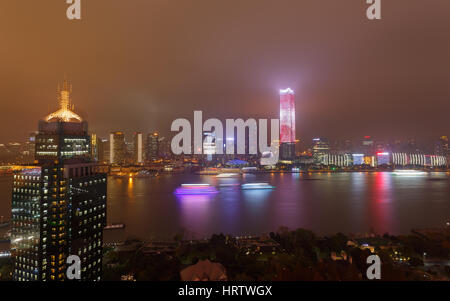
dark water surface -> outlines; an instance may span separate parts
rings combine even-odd
[[[403,234],[409,232],[412,228],[441,227],[450,220],[450,176],[445,173],[433,173],[422,176],[402,176],[387,172],[374,173],[358,173],[314,174],[307,176],[296,174],[271,174],[245,175],[241,177],[220,179],[213,176],[204,176],[187,174],[177,175],[163,175],[156,178],[117,179],[110,177],[108,181],[108,223],[126,223],[126,229],[105,231],[106,241],[122,240],[128,237],[137,237],[145,239],[162,239],[171,238],[180,231],[185,231],[187,237],[203,238],[221,232],[237,235],[265,233],[276,230],[281,226],[292,228],[304,227],[320,234],[340,233],[366,233],[372,228],[379,233]],[[183,183],[208,183],[218,187],[219,193],[210,195],[174,195],[174,190]],[[10,217],[11,178],[0,178],[0,215],[4,215],[6,220]],[[238,185],[220,189],[219,184],[246,183],[266,181],[277,188],[270,190],[241,190]]]

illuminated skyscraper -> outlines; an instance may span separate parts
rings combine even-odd
[[[124,132],[120,131],[118,131],[110,133],[110,163],[113,164],[123,164],[125,160],[126,150],[126,148]]]
[[[206,154],[206,160],[210,162],[212,161],[213,155],[217,154],[216,153],[216,149],[215,142],[216,136],[215,138],[214,132],[205,132],[204,135],[205,136],[203,142],[203,152],[205,156]]]
[[[293,160],[295,156],[295,98],[294,91],[289,88],[284,90],[280,90],[280,156],[282,160]]]
[[[326,138],[314,138],[313,141],[313,153],[314,163],[317,164],[324,164],[326,156],[330,153],[330,144],[328,139]]]
[[[133,140],[134,162],[139,164],[142,163],[143,163],[143,144],[142,133],[140,132],[135,132],[134,135]]]
[[[146,153],[146,160],[149,161],[154,161],[158,159],[159,157],[159,133],[156,132],[148,134],[147,138]]]
[[[66,280],[67,256],[78,255],[81,261],[81,280],[100,280],[102,269],[102,255],[103,229],[106,224],[106,175],[96,172],[94,163],[90,157],[90,138],[87,132],[87,124],[69,108],[71,87],[66,81],[59,95],[60,109],[39,122],[39,131],[35,138],[36,155],[37,163],[31,166],[24,166],[14,177],[12,197],[11,236],[11,252],[15,261],[13,279],[18,281],[45,280]]]
[[[96,162],[98,162],[99,156],[99,139],[98,139],[96,134],[91,134],[91,159]]]
[[[170,158],[172,154],[171,151],[171,140],[166,138],[167,137],[161,137],[158,142],[159,156],[162,158],[166,159]]]
[[[109,162],[110,158],[110,144],[108,140],[106,139],[98,139],[98,162],[99,162],[103,164]]]

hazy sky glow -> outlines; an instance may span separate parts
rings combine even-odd
[[[38,120],[56,108],[56,87],[66,73],[74,85],[73,100],[77,112],[89,121],[91,131],[103,136],[113,130],[150,132],[154,130],[169,131],[172,120],[181,117],[192,118],[194,110],[203,110],[205,117],[231,118],[247,117],[278,118],[278,89],[290,87],[296,91],[297,123],[297,137],[308,140],[315,136],[346,139],[370,135],[380,139],[416,137],[420,139],[450,134],[449,112],[450,108],[450,2],[446,0],[407,0],[383,1],[381,21],[368,21],[364,13],[367,7],[364,0],[188,0],[107,0],[83,1],[82,21],[68,21],[65,14],[66,1],[2,0],[0,6],[0,99],[1,105],[0,142],[21,141],[36,128]]]

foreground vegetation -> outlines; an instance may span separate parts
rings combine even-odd
[[[424,254],[429,258],[438,258],[444,261],[450,260],[450,236],[437,239],[415,234],[400,236],[372,236],[364,238],[352,239],[341,233],[325,237],[320,237],[305,229],[289,230],[281,227],[278,232],[270,234],[266,240],[273,241],[277,247],[264,250],[247,244],[244,248],[238,239],[221,234],[212,236],[210,240],[192,241],[182,241],[178,236],[176,245],[169,251],[145,254],[145,243],[134,240],[127,241],[125,245],[137,245],[135,250],[120,251],[112,248],[105,250],[103,274],[103,280],[120,280],[123,275],[129,275],[131,279],[140,281],[155,280],[180,280],[180,272],[183,268],[205,259],[220,263],[225,267],[228,280],[294,281],[299,280],[365,280],[368,265],[365,260],[372,254],[378,254],[382,263],[382,280],[444,280],[450,278],[450,267],[443,265],[439,267],[424,267]]]

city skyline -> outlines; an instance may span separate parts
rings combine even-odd
[[[158,132],[148,133],[145,145],[142,132],[134,132],[131,141],[126,139],[124,131],[110,131],[109,140],[99,137],[94,133],[87,133],[87,122],[75,112],[75,106],[72,100],[72,85],[69,80],[64,79],[62,86],[58,85],[57,94],[58,109],[44,118],[39,124],[39,131],[32,134],[26,145],[15,144],[9,155],[4,152],[11,144],[7,147],[1,143],[0,161],[9,163],[14,162],[23,164],[30,163],[42,156],[69,156],[76,154],[88,157],[94,162],[119,166],[131,165],[144,166],[150,163],[163,163],[164,159],[182,159],[184,155],[191,155],[191,153],[181,153],[179,157],[171,148],[169,138],[164,144],[165,137],[160,137]],[[408,166],[438,168],[448,166],[449,150],[447,136],[441,136],[435,143],[424,148],[413,140],[389,142],[375,140],[370,136],[365,136],[358,141],[344,140],[331,141],[324,137],[317,137],[312,140],[313,145],[309,148],[302,148],[295,136],[295,92],[289,88],[279,90],[280,99],[279,118],[279,138],[277,138],[281,163],[290,165],[311,164],[318,166],[330,166],[342,168],[370,166],[374,168],[385,168],[391,166],[403,167]],[[87,138],[83,138],[83,148],[55,153],[54,149],[42,148],[38,139],[41,134],[41,123],[55,124],[59,122],[70,124],[81,124]],[[214,137],[212,141],[203,140],[203,151],[198,154],[207,155],[207,161],[211,162],[214,154],[216,164],[222,161],[223,165],[231,158],[210,150],[210,146],[217,144]],[[240,156],[248,161],[240,161],[247,164],[254,160],[249,151],[250,147],[250,136],[259,141],[258,132],[257,128],[255,133],[247,133],[244,144],[244,153],[234,155],[236,159]],[[239,136],[227,137],[226,141],[232,139],[235,146],[239,144]],[[228,129],[219,135],[228,134]],[[203,131],[202,136],[209,133]],[[13,161],[3,161],[8,158]],[[221,157],[218,162],[216,156]],[[260,152],[261,158],[265,155]]]
[[[67,20],[63,14],[56,12],[66,4],[8,2],[2,9],[1,26],[16,29],[6,32],[0,62],[3,71],[0,98],[5,103],[1,122],[0,141],[17,141],[34,129],[33,118],[53,112],[55,87],[65,72],[76,87],[73,96],[80,114],[91,121],[91,130],[103,138],[113,129],[127,132],[159,130],[165,136],[172,120],[190,116],[193,110],[201,109],[208,115],[222,118],[255,116],[275,119],[278,105],[276,100],[279,89],[290,87],[296,92],[297,136],[305,142],[315,137],[356,138],[369,135],[383,139],[409,138],[432,140],[450,132],[445,113],[449,110],[450,92],[446,83],[450,70],[447,54],[450,49],[450,42],[442,28],[449,28],[447,14],[449,3],[438,3],[428,6],[409,1],[400,1],[384,3],[383,23],[369,22],[364,15],[366,3],[324,1],[304,4],[286,0],[282,3],[258,2],[258,14],[254,14],[254,0],[239,4],[200,2],[199,9],[172,1],[139,2],[131,7],[120,1],[97,1],[86,7],[85,18],[78,23]],[[229,18],[210,19],[206,17],[219,11]],[[24,46],[39,43],[33,52],[24,51]],[[38,16],[45,22],[34,22]],[[5,130],[7,125],[15,130]]]
[[[366,138],[370,138],[377,143],[381,143],[385,145],[392,145],[400,143],[413,143],[416,147],[422,151],[426,150],[430,151],[440,139],[448,137],[444,134],[438,136],[430,137],[420,140],[416,140],[415,137],[400,137],[388,139],[381,137],[363,136],[350,138],[347,136],[343,135],[333,139],[329,139],[329,137],[320,137],[325,138],[333,143],[334,147],[339,147],[339,144],[357,144]],[[57,96],[58,103],[56,111],[48,114],[45,118],[47,121],[56,117],[83,121],[81,116],[72,111],[75,107],[68,95],[71,97],[73,87],[71,82],[66,77],[61,85],[57,85]],[[309,141],[295,136],[296,128],[295,120],[296,116],[294,91],[289,88],[285,89],[280,89],[280,101],[283,106],[285,101],[289,101],[292,111],[287,110],[294,122],[288,126],[292,127],[292,132],[287,133],[290,138],[283,138],[283,121],[280,125],[280,130],[281,140],[286,139],[294,141],[302,146],[304,151],[313,148],[315,141],[320,136],[313,136]],[[129,132],[115,128],[104,135],[92,132],[92,134],[102,140],[111,142],[114,133],[120,133],[123,137],[123,141],[129,144],[134,144],[135,136],[138,133],[144,133],[150,136],[155,133],[165,133],[162,138],[174,136],[174,132],[157,129],[140,129]],[[0,141],[0,145],[5,146],[9,146],[29,142],[30,137],[36,131],[30,131],[28,136],[12,141]],[[286,95],[292,96],[292,99],[287,100]],[[280,108],[280,112],[286,111],[286,109]]]

